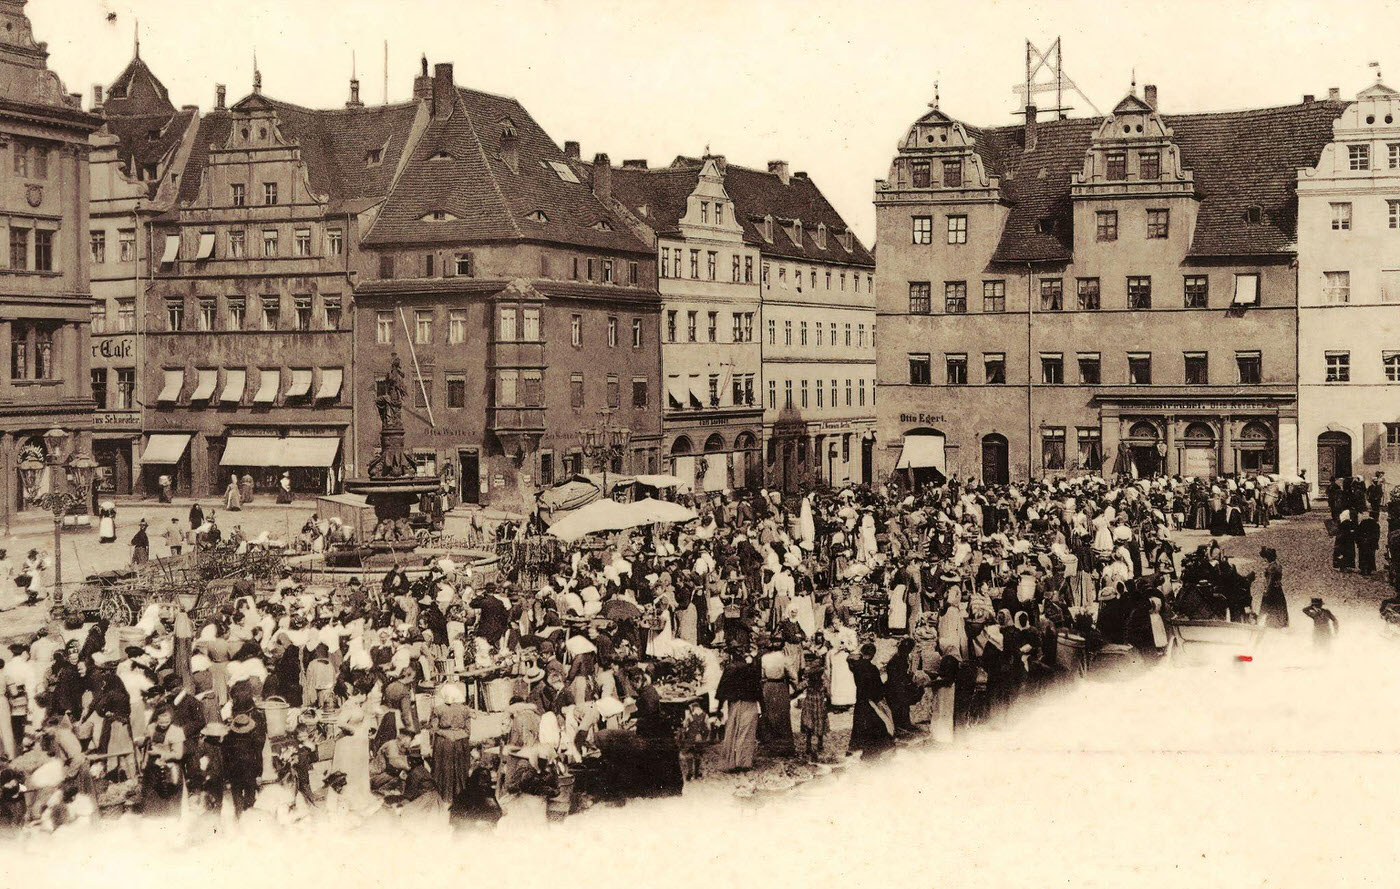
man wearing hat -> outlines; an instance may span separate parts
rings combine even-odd
[[[236,813],[240,815],[252,806],[256,800],[258,781],[263,769],[262,754],[267,729],[249,712],[243,712],[233,717],[229,725],[229,733],[224,742],[224,766]]]
[[[1321,597],[1313,596],[1309,605],[1303,609],[1303,613],[1313,620],[1314,628],[1313,638],[1315,647],[1324,650],[1329,648],[1332,640],[1338,633],[1338,623],[1336,618],[1330,610],[1326,608]]]

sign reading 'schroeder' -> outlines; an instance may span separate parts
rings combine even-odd
[[[93,337],[91,345],[93,359],[124,359],[133,358],[135,353],[135,335],[123,335],[110,337]]]

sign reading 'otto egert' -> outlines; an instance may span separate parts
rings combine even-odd
[[[939,414],[913,413],[902,413],[900,416],[900,423],[940,423],[945,421],[945,415]]]

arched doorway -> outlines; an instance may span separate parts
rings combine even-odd
[[[896,471],[905,470],[910,484],[916,490],[926,485],[942,485],[946,480],[945,447],[947,438],[940,430],[925,427],[907,430],[904,434],[904,445],[896,465]]]
[[[1204,478],[1213,478],[1218,472],[1218,452],[1216,436],[1211,426],[1203,422],[1191,422],[1186,428],[1183,435],[1183,444],[1180,473],[1183,477]]]
[[[1273,432],[1265,422],[1255,420],[1248,423],[1242,429],[1238,445],[1239,457],[1239,468],[1241,472],[1270,473],[1274,472],[1277,465]]]
[[[690,439],[684,435],[680,435],[673,441],[670,452],[671,458],[671,471],[680,481],[682,487],[689,488],[694,485],[697,469],[697,458],[692,454],[693,445]]]
[[[1331,431],[1320,434],[1317,441],[1318,461],[1317,490],[1322,491],[1337,477],[1350,477],[1352,473],[1352,445],[1351,438],[1346,432]]]
[[[1127,459],[1126,471],[1138,478],[1152,477],[1160,473],[1162,469],[1161,438],[1158,427],[1153,423],[1143,419],[1132,424],[1124,441],[1125,455]]]
[[[734,488],[757,487],[761,480],[757,459],[758,449],[757,439],[751,432],[741,432],[736,436],[735,443],[736,454]]]
[[[697,459],[696,474],[696,488],[707,491],[725,490],[729,484],[728,456],[725,452],[725,442],[723,436],[718,433],[713,433],[707,437],[703,447],[704,456]]]
[[[1009,483],[1009,448],[1007,438],[999,433],[991,433],[982,438],[982,479],[984,484],[995,485],[1004,485]]]

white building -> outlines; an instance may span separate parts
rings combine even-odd
[[[1400,474],[1400,94],[1378,82],[1362,92],[1334,123],[1334,136],[1314,168],[1300,170],[1298,177],[1298,244],[1300,465],[1319,490],[1336,476],[1363,475],[1385,470],[1392,481]]]

